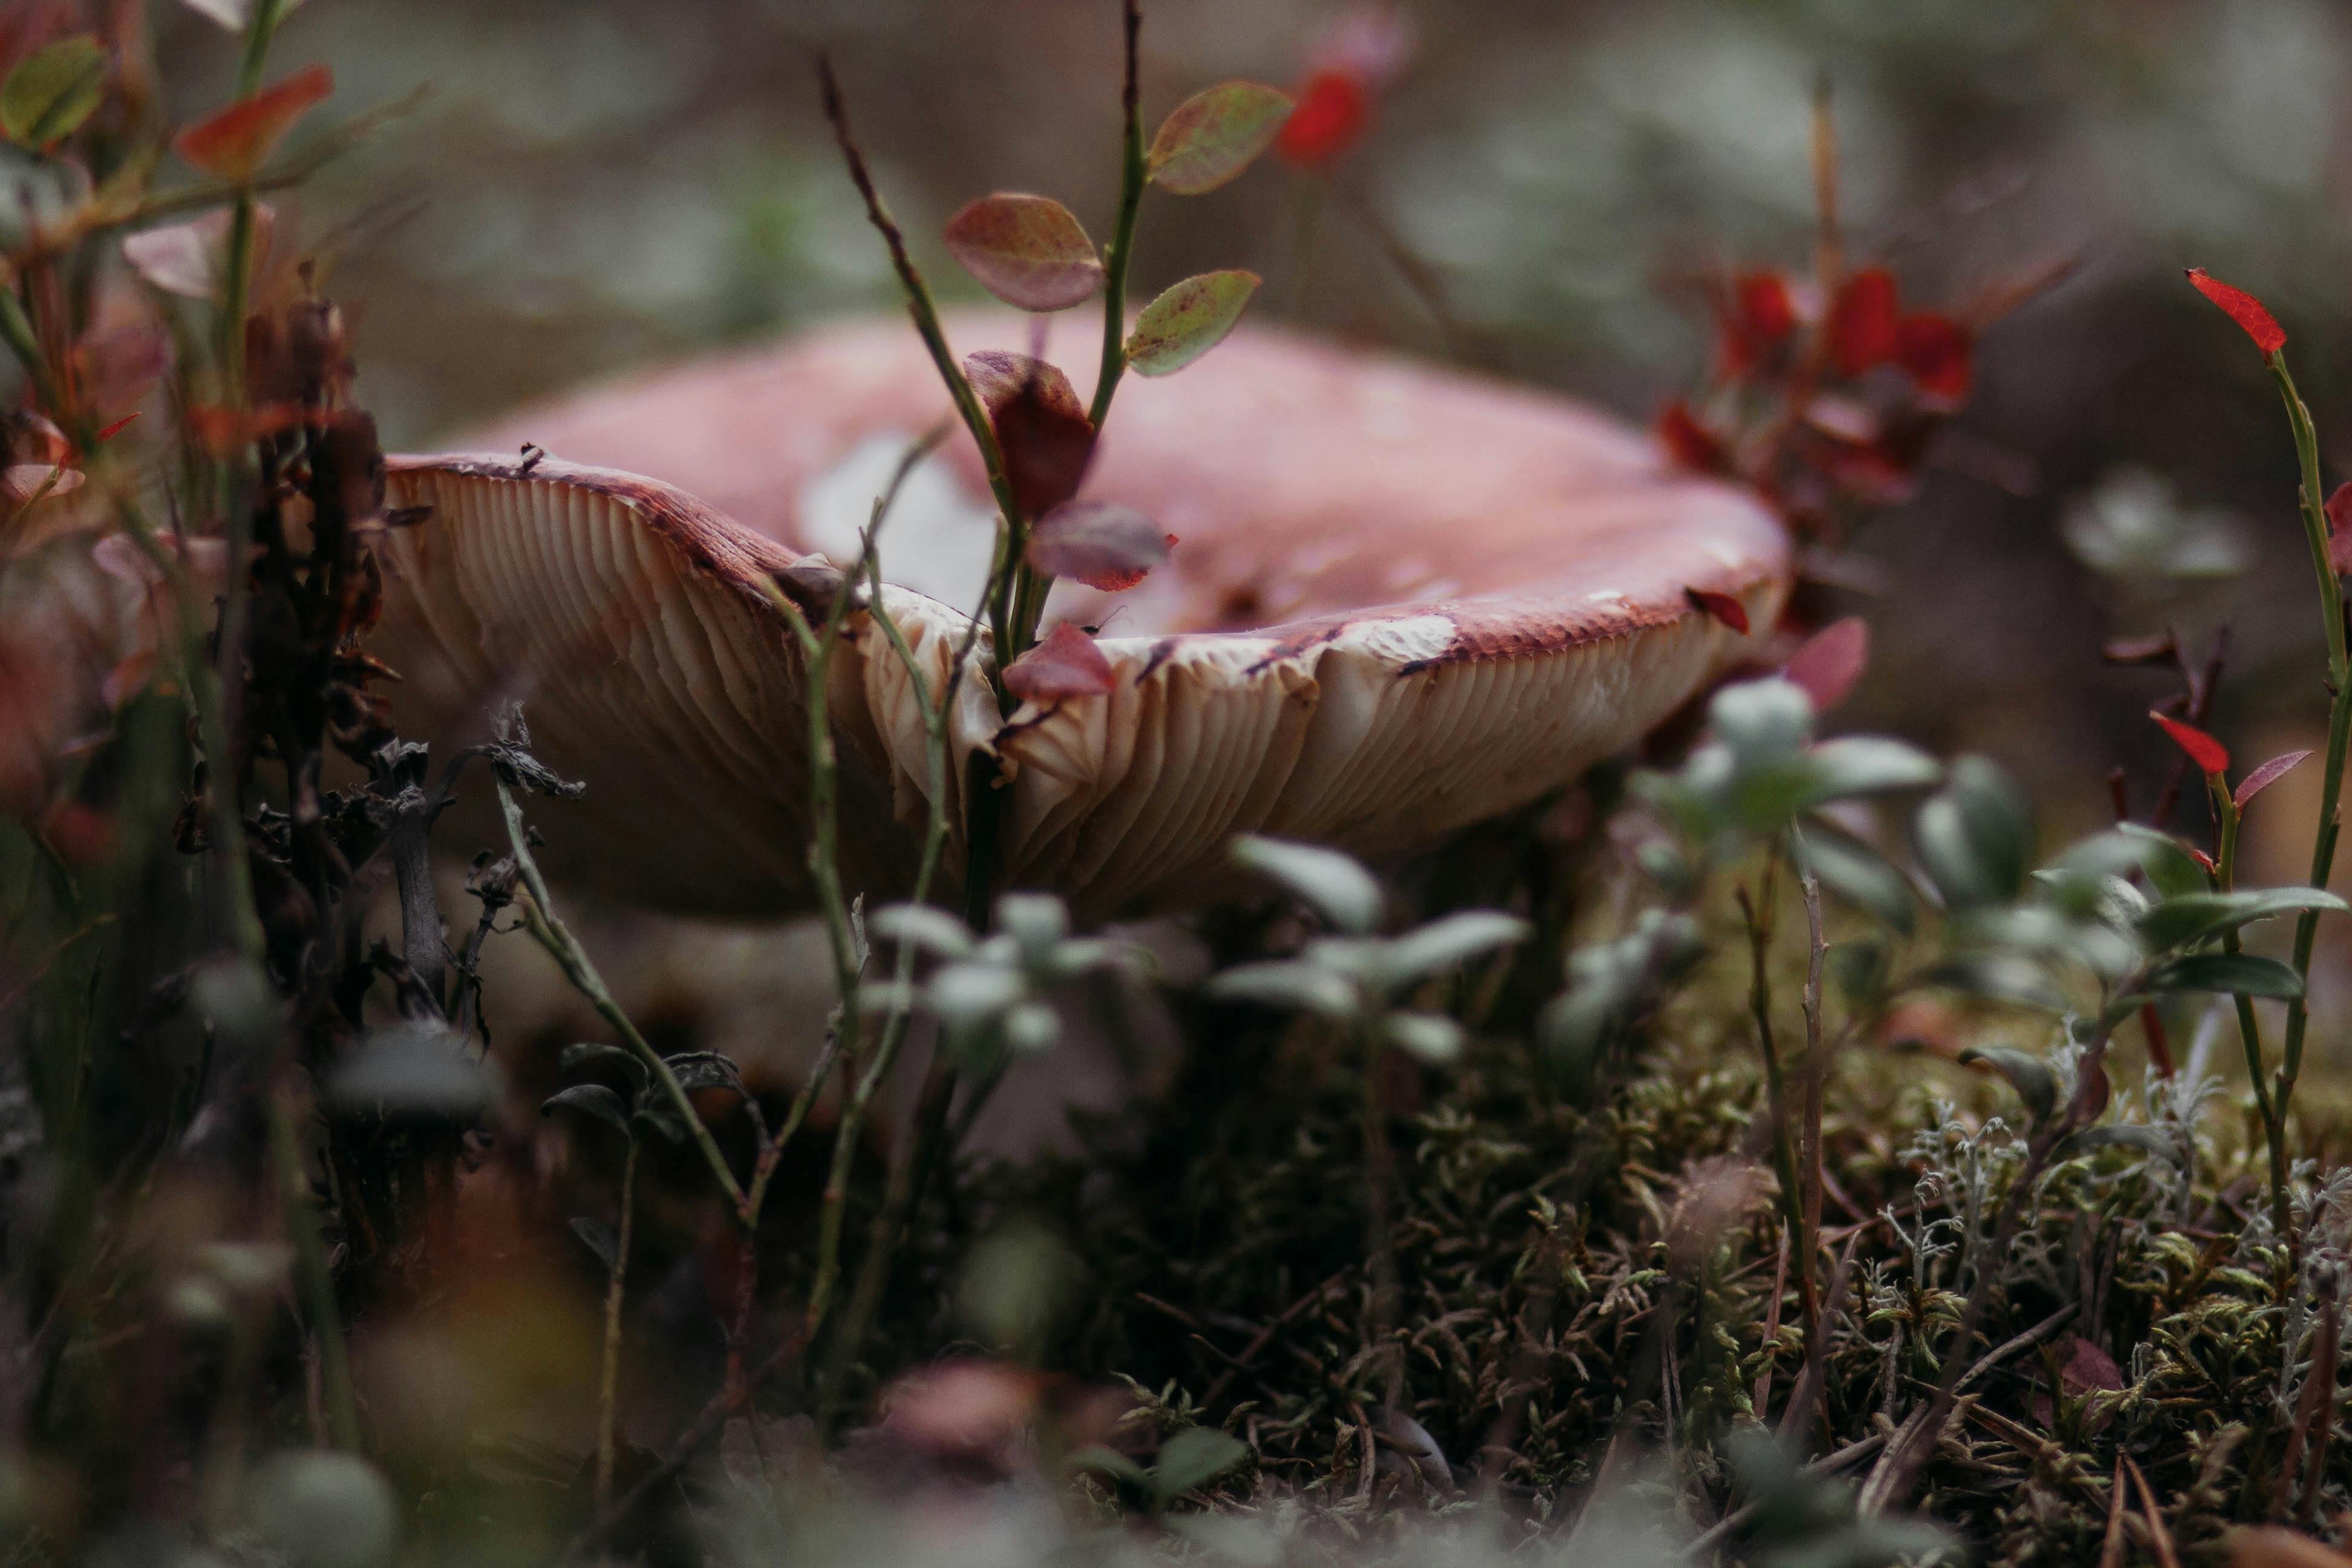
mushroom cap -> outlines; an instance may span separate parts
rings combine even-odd
[[[1003,867],[1008,884],[1054,889],[1089,917],[1199,904],[1230,889],[1223,845],[1244,830],[1300,837],[1380,858],[1532,800],[1634,741],[1751,649],[1751,641],[1694,605],[1689,590],[1729,595],[1769,628],[1788,592],[1792,552],[1782,527],[1753,496],[1669,468],[1645,435],[1562,398],[1271,329],[1245,328],[1178,376],[1124,380],[1082,496],[1141,509],[1181,540],[1166,565],[1115,601],[1066,581],[1046,617],[1097,622],[1116,683],[1108,694],[1026,707],[1001,726],[986,666],[961,684],[952,721],[950,881],[961,870],[961,785],[973,751],[996,750],[1008,776]],[[527,438],[552,456],[394,458],[394,503],[432,507],[430,519],[392,536],[379,649],[408,679],[392,694],[403,732],[446,738],[480,732],[488,705],[521,698],[541,759],[590,785],[583,800],[537,809],[556,868],[643,903],[724,915],[783,914],[807,906],[807,730],[802,659],[759,578],[819,549],[845,561],[897,456],[950,407],[921,343],[901,320],[849,323],[768,349],[693,364],[514,416],[478,442],[513,453]],[[892,898],[910,881],[929,791],[921,703],[877,626],[857,614],[827,679],[841,766],[840,847],[849,886]],[[976,598],[993,520],[976,451],[960,428],[911,482],[883,532],[884,601],[936,692],[966,636],[965,605]],[[1031,344],[1031,321],[998,312],[950,318],[958,348]],[[1055,321],[1045,354],[1088,364],[1099,341],[1079,321]]]

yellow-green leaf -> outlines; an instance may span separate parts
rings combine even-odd
[[[1241,268],[1202,274],[1178,283],[1156,298],[1142,311],[1125,346],[1128,365],[1140,375],[1168,375],[1186,366],[1215,346],[1233,329],[1262,280],[1256,274]]]
[[[110,54],[94,35],[76,35],[51,43],[22,60],[0,86],[0,128],[11,141],[33,148],[45,147],[73,132],[95,110],[102,100],[110,64]]]
[[[1180,195],[1198,195],[1218,187],[1238,175],[1272,142],[1293,109],[1293,100],[1275,88],[1249,81],[1233,81],[1211,88],[1185,100],[1161,123],[1150,147],[1147,162],[1152,182]]]

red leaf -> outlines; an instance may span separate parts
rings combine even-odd
[[[1110,664],[1090,637],[1073,623],[1063,622],[1003,671],[1005,689],[1023,700],[1040,702],[1108,692],[1115,683]]]
[[[1024,310],[1045,312],[1067,309],[1093,296],[1104,284],[1104,268],[1076,216],[1057,201],[1033,195],[997,193],[968,204],[949,221],[944,233],[945,247],[960,264],[997,298]]]
[[[1776,273],[1762,271],[1744,274],[1733,279],[1721,322],[1720,361],[1724,374],[1736,376],[1750,371],[1791,335],[1796,323],[1794,308],[1785,281]]]
[[[173,144],[184,160],[198,169],[234,184],[248,180],[265,163],[300,115],[333,92],[333,73],[324,65],[314,65],[231,105],[180,132]]]
[[[1685,597],[1692,605],[1741,636],[1749,632],[1749,622],[1744,605],[1733,595],[1685,586]]]
[[[1826,713],[1843,702],[1859,680],[1869,658],[1870,640],[1867,623],[1860,616],[1848,616],[1822,628],[1806,640],[1782,671],[1782,677],[1806,690],[1817,713]]]
[[[97,431],[93,438],[95,443],[101,443],[117,435],[140,416],[140,411],[135,411],[106,425]]]
[[[1700,423],[1685,402],[1674,399],[1661,409],[1656,421],[1656,431],[1671,459],[1679,465],[1703,473],[1723,473],[1730,471],[1729,453],[1720,439]]]
[[[1829,313],[1828,329],[1832,355],[1840,372],[1850,378],[1895,358],[1899,344],[1899,311],[1896,282],[1885,268],[1868,268],[1856,272],[1839,289]]]
[[[2233,804],[2242,810],[2255,795],[2314,753],[2306,749],[2279,755],[2263,763],[2247,774],[2232,795]]]
[[[1895,359],[1927,395],[1956,404],[1968,396],[1972,380],[1972,342],[1969,334],[1950,318],[1930,312],[1919,312],[1903,317],[1897,324]]]
[[[2109,1354],[2088,1340],[2076,1336],[2072,1339],[2071,1352],[2061,1370],[2062,1380],[2070,1390],[2081,1392],[2121,1390],[2125,1385],[2120,1367]]]
[[[1071,578],[1103,592],[1118,592],[1134,586],[1166,559],[1177,538],[1163,532],[1150,518],[1133,508],[1105,502],[1068,502],[1055,509],[1036,523],[1024,552],[1029,564],[1050,576]]]
[[[2243,330],[2265,356],[2278,353],[2285,345],[2285,334],[2262,302],[2252,295],[2213,279],[2201,268],[2187,268],[2186,275],[2191,285],[2228,315]]]
[[[1024,520],[1038,520],[1071,498],[1081,485],[1094,451],[1096,434],[1063,371],[1040,360],[1003,351],[987,351],[968,355],[963,365],[974,390],[987,408],[997,437],[1013,500]]]
[[[2211,855],[2194,846],[2183,845],[2188,852],[2209,874],[2218,875],[2218,863]]]
[[[1311,73],[1295,96],[1296,106],[1275,142],[1276,155],[1300,167],[1320,168],[1341,157],[1360,141],[1371,121],[1372,94],[1363,79],[1351,70],[1327,68]]]
[[[2228,753],[2221,742],[2203,731],[2151,710],[2149,717],[2158,724],[2200,770],[2210,776],[2225,773],[2229,764]]]
[[[2352,482],[2337,487],[2326,501],[2324,510],[2329,531],[2327,551],[2330,567],[2339,577],[2352,572]]]

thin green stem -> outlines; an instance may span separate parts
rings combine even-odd
[[[2273,1222],[2284,1236],[2288,1221],[2285,1131],[2267,1084],[2259,1020],[2249,994],[2232,993],[2232,1001],[2257,1109],[2263,1126],[2270,1173],[2270,1193]],[[2235,866],[2242,817],[2223,782],[2218,775],[2208,775],[2209,791],[2220,827],[2214,881],[2221,892],[2234,891]],[[2223,950],[2232,955],[2243,950],[2240,933],[2233,930],[2223,934]]]
[[[1126,289],[1141,198],[1148,176],[1139,105],[1139,57],[1140,14],[1135,0],[1125,4],[1125,64],[1123,148],[1120,202],[1112,237],[1104,252],[1105,280],[1103,343],[1097,379],[1088,416],[1098,430],[1102,426],[1128,363],[1124,346]]]
[[[532,903],[524,910],[527,929],[561,967],[569,982],[587,999],[625,1045],[646,1067],[697,1143],[715,1180],[747,1228],[757,1217],[748,1208],[747,1195],[689,1096],[662,1057],[644,1037],[614,1001],[590,957],[556,913],[543,877],[531,854],[522,811],[505,781],[498,780],[496,786],[510,844]]]
[[[0,339],[5,339],[23,368],[41,406],[54,416],[64,414],[63,397],[31,321],[12,284],[0,289]]]
[[[2329,731],[2308,885],[2324,889],[2331,879],[2340,827],[2339,807],[2348,743],[2352,742],[2352,658],[2347,653],[2342,584],[2328,557],[2329,538],[2321,484],[2315,428],[2287,368],[2282,350],[2266,356],[2289,416],[2298,459],[2302,516],[2315,571],[2328,654],[2327,676],[2331,697]],[[2271,1121],[2279,1132],[2272,1153],[2275,1207],[2284,1240],[2284,1134],[2302,1064],[2308,1016],[2306,994],[2288,1001],[2281,1062],[2273,1088]],[[2320,910],[2313,908],[2297,917],[2292,964],[2307,985]]]
[[[260,88],[268,47],[284,8],[283,0],[256,0],[249,18],[237,79],[237,98],[249,97]]]
[[[289,1095],[282,1088],[270,1093],[268,1106],[268,1142],[287,1230],[295,1254],[297,1282],[318,1348],[330,1431],[336,1446],[351,1453],[359,1451],[362,1441],[345,1341],[331,1273],[313,1206]]]
[[[893,1070],[911,1017],[908,1003],[916,955],[914,945],[902,943],[898,953],[888,1010],[878,1047],[843,1108],[821,1208],[817,1268],[807,1310],[807,1331],[813,1340],[823,1325],[837,1286],[848,1184],[861,1130],[874,1100]],[[948,716],[953,679],[934,706],[922,673],[901,631],[881,603],[881,584],[869,559],[868,582],[874,614],[911,682],[926,721],[929,810],[922,852],[912,892],[912,902],[926,903],[950,831],[946,790],[949,744]]]

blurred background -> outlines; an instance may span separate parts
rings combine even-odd
[[[2352,454],[2344,373],[2352,334],[2352,121],[2338,92],[2352,62],[2352,8],[2326,0],[1423,0],[1399,8],[1415,45],[1377,100],[1370,133],[1324,177],[1270,162],[1207,199],[1147,201],[1139,284],[1145,294],[1207,265],[1260,270],[1265,316],[1563,388],[1640,421],[1705,374],[1712,327],[1696,281],[1726,266],[1804,268],[1814,228],[1807,136],[1815,80],[1832,82],[1851,254],[1894,266],[1909,301],[1958,304],[2074,260],[2074,270],[1995,325],[1980,345],[1976,390],[1913,498],[1874,514],[1851,542],[1884,575],[1883,592],[1832,596],[1871,620],[1879,651],[1847,722],[1996,754],[2030,782],[2056,830],[2108,815],[2107,769],[2126,765],[2142,805],[2170,753],[2143,714],[2173,677],[2101,665],[2102,638],[2176,626],[2191,647],[2226,622],[2234,644],[2211,723],[2247,763],[2320,738],[2315,626],[2286,426],[2257,355],[2179,277],[2197,264],[2263,296],[2281,318],[2326,450]],[[362,395],[394,448],[434,446],[528,398],[894,301],[893,286],[818,118],[812,63],[831,51],[885,191],[942,293],[979,297],[938,246],[940,221],[965,200],[996,187],[1054,193],[1103,234],[1116,186],[1118,5],[1108,0],[319,0],[290,17],[278,62],[331,61],[347,111],[424,93],[413,110],[306,193],[302,232],[340,237],[331,287],[354,316]],[[1152,0],[1144,34],[1145,121],[1229,75],[1295,85],[1328,29],[1361,10],[1304,0]],[[159,8],[174,86],[210,103],[231,69],[229,37],[189,10]],[[2299,849],[2268,843],[2259,811],[2249,826],[2256,878],[2293,880]],[[2279,785],[2281,826],[2309,809],[2316,767]]]

